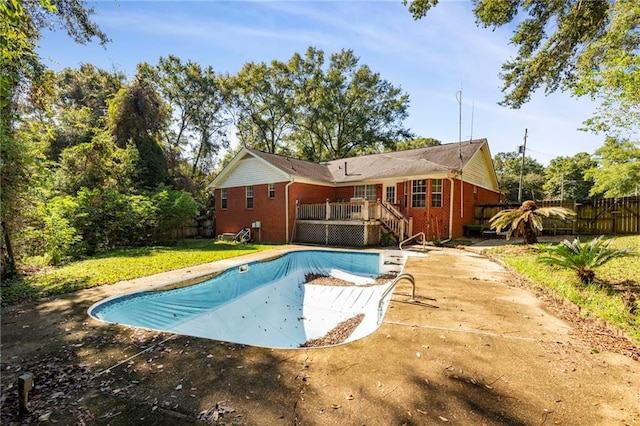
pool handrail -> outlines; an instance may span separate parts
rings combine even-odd
[[[415,296],[416,287],[415,284],[415,279],[412,274],[408,273],[401,273],[393,280],[391,284],[385,291],[382,295],[379,301],[378,306],[378,323],[380,323],[382,318],[382,308],[383,302],[385,298],[395,287],[400,280],[405,279],[409,280],[412,284],[412,288],[411,299],[409,299],[409,303],[416,303]]]
[[[415,239],[420,236],[422,236],[422,241],[423,249],[426,253],[426,236],[424,232],[420,232],[416,234],[415,234],[399,243],[399,250],[403,250],[402,246],[406,243]]]

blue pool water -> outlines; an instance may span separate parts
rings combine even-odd
[[[378,304],[383,294],[391,283],[371,286],[356,285],[365,283],[382,274],[383,264],[379,253],[317,250],[292,251],[270,261],[256,261],[228,269],[206,281],[180,288],[139,292],[107,299],[92,306],[88,311],[91,316],[102,321],[242,344],[275,348],[296,348],[309,340],[321,337],[341,322],[362,313],[365,317],[346,342],[367,336],[378,328]],[[305,274],[329,275],[356,283],[350,286],[332,286],[305,284]],[[383,310],[387,309],[390,293],[384,300]]]

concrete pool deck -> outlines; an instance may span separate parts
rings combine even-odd
[[[418,304],[408,304],[410,284],[400,281],[380,329],[362,340],[336,347],[289,350],[265,349],[153,332],[100,323],[86,316],[86,308],[105,297],[153,285],[159,277],[139,279],[3,309],[2,317],[2,395],[15,392],[15,378],[26,371],[32,371],[41,390],[32,399],[35,411],[60,424],[192,424],[199,421],[231,425],[405,425],[455,424],[536,425],[544,424],[585,425],[640,425],[640,362],[616,353],[598,351],[575,333],[574,327],[545,309],[545,299],[522,287],[517,277],[474,250],[433,249],[427,257],[409,257],[404,271],[415,275]],[[163,278],[177,280],[212,269],[210,264],[164,274]],[[224,267],[249,261],[245,258],[227,261]]]

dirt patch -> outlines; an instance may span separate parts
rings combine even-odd
[[[544,306],[551,312],[566,321],[572,324],[574,334],[578,336],[589,344],[594,352],[603,352],[607,351],[631,357],[634,361],[640,361],[640,347],[636,346],[621,330],[611,326],[604,321],[582,316],[580,310],[576,305],[559,300],[552,297],[542,296],[542,292],[538,289],[537,290],[545,300]]]
[[[341,322],[325,335],[319,338],[309,340],[301,345],[299,347],[320,347],[341,344],[349,337],[362,321],[365,315],[361,313],[356,315],[353,317]]]
[[[330,286],[347,286],[370,287],[385,284],[392,280],[397,276],[394,275],[385,275],[379,276],[375,278],[373,283],[369,284],[357,285],[355,283],[333,277],[325,275],[317,274],[305,274],[305,284],[321,285]]]

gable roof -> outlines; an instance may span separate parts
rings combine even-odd
[[[382,153],[335,160],[328,163],[328,167],[336,183],[340,183],[405,176],[418,176],[428,174],[446,174],[451,171],[457,171],[464,167],[478,150],[486,143],[486,138],[458,143],[453,143],[393,152]]]
[[[459,142],[394,152],[390,152],[338,159],[324,163],[315,163],[290,157],[244,148],[221,172],[210,185],[214,187],[223,182],[240,161],[248,156],[258,159],[265,164],[290,177],[321,183],[336,184],[367,181],[386,178],[419,176],[433,174],[446,174],[459,171],[488,143],[485,138],[457,143]]]
[[[326,182],[332,182],[333,179],[331,174],[326,165],[279,155],[264,152],[251,149],[245,149],[250,153],[262,159],[291,176],[299,177]]]

